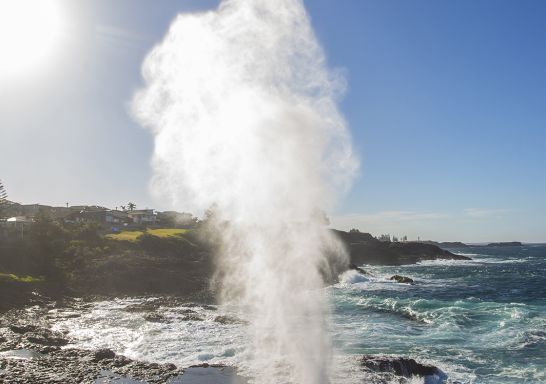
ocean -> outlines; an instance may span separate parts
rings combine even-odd
[[[438,366],[447,376],[437,378],[436,383],[470,383],[497,384],[546,382],[546,245],[525,245],[521,247],[472,247],[449,250],[455,253],[472,257],[469,261],[433,261],[403,266],[362,266],[370,275],[349,271],[342,275],[340,283],[324,289],[330,300],[332,317],[330,326],[333,348],[333,365],[332,382],[341,384],[373,382],[373,377],[363,375],[358,360],[364,354],[402,356]],[[129,357],[158,362],[172,362],[181,366],[204,363],[219,363],[237,366],[242,374],[252,374],[243,314],[237,307],[184,305],[161,308],[159,314],[168,321],[158,322],[146,321],[142,313],[127,312],[124,308],[150,299],[126,298],[93,303],[81,317],[66,319],[57,323],[54,328],[67,331],[78,347],[108,347]],[[388,279],[396,273],[414,279],[413,285],[394,282]]]
[[[464,383],[546,383],[546,245],[526,245],[522,247],[473,247],[449,250],[455,253],[471,257],[473,261],[434,261],[398,267],[363,267],[377,278],[367,278],[352,271],[345,274],[343,282],[332,288],[331,292],[334,305],[334,337],[336,348],[346,354],[387,354],[407,356],[434,364],[447,373],[449,380]],[[384,280],[395,274],[411,277],[415,281],[414,285],[396,283]]]

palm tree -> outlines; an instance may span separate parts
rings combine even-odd
[[[7,198],[7,193],[0,179],[0,204],[4,204],[6,202]]]
[[[135,204],[131,202],[130,201],[127,205],[128,209],[131,211],[132,211],[136,208],[136,204]]]
[[[0,179],[0,216],[1,216],[3,209],[8,203],[7,198],[8,196],[6,191]]]

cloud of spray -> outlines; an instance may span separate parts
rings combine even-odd
[[[326,68],[324,53],[318,43],[301,0],[224,0],[214,12],[177,15],[163,41],[150,52],[143,65],[144,88],[134,97],[133,110],[139,122],[153,131],[155,141],[153,190],[179,208],[199,213],[216,203],[218,220],[225,223],[221,232],[222,242],[218,268],[222,277],[221,296],[223,300],[235,300],[248,311],[252,341],[252,361],[259,383],[293,382],[303,384],[328,383],[329,342],[325,331],[328,310],[320,288],[332,254],[344,261],[344,252],[325,228],[319,209],[331,209],[336,197],[349,186],[356,165],[345,123],[336,106],[336,97],[343,89],[343,79]]]

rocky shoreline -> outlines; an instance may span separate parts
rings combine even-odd
[[[212,383],[228,382],[246,384],[245,379],[237,375],[236,368],[205,364],[184,368],[180,368],[169,362],[160,364],[135,360],[116,353],[110,349],[102,348],[92,350],[70,347],[71,341],[66,333],[51,330],[56,321],[81,316],[92,304],[87,300],[67,298],[53,302],[43,298],[41,305],[35,305],[17,309],[12,309],[0,314],[0,382],[5,383],[29,384],[42,383],[100,383],[121,382],[129,384],[136,383],[179,383],[194,384],[203,383],[203,378]],[[182,298],[166,297],[153,301],[147,305],[128,309],[132,311],[152,313],[161,305],[176,305]]]
[[[107,383],[118,382],[128,384],[149,383],[192,384],[247,384],[249,380],[238,375],[235,367],[204,364],[187,367],[178,367],[169,362],[146,362],[132,359],[106,348],[88,349],[75,347],[67,332],[55,331],[55,324],[63,320],[77,318],[87,313],[96,302],[81,299],[67,298],[60,300],[49,300],[43,297],[41,304],[10,310],[0,314],[0,382],[21,384],[42,383]],[[418,362],[412,359],[395,356],[374,356],[362,356],[358,362],[364,380],[371,383],[384,384],[396,382],[404,383],[416,376],[424,377],[426,382],[443,383],[448,376],[436,367]],[[159,309],[180,306],[205,309],[209,311],[216,311],[215,307],[207,304],[189,303],[179,297],[146,298],[139,303],[127,306],[122,310],[143,317],[148,321],[162,321]],[[232,323],[244,323],[244,320],[218,315],[213,320],[219,324]],[[191,316],[198,312],[192,313],[188,310],[187,316]],[[195,317],[187,320],[196,321]]]
[[[129,306],[124,310],[136,313],[147,322],[162,323],[170,322],[157,308],[185,305],[182,321],[203,321],[191,305],[204,308],[214,303],[210,285],[213,258],[211,247],[195,236],[190,238],[162,239],[147,236],[135,244],[112,244],[111,254],[101,251],[73,264],[65,262],[63,279],[25,282],[16,279],[0,280],[0,383],[107,383],[116,381],[126,383],[173,383],[196,384],[223,383],[242,384],[247,382],[233,367],[211,366],[178,367],[168,362],[157,363],[133,360],[108,349],[76,349],[67,334],[54,330],[55,324],[72,317],[78,318],[98,301],[108,301],[118,297],[141,297],[154,294],[155,299]],[[424,260],[447,259],[469,259],[428,244],[410,243],[383,243],[366,233],[333,231],[345,243],[350,255],[350,264],[339,266],[338,273],[351,269],[363,274],[369,274],[357,265],[365,264],[397,265],[414,263]],[[361,362],[362,374],[370,376],[373,383],[388,383],[394,376],[401,383],[415,375],[423,375],[422,365],[401,357],[375,357],[374,359],[363,357]],[[243,323],[245,319],[237,319],[224,315],[213,315],[212,322],[217,325]],[[396,275],[390,279],[400,283],[413,284],[412,278]]]

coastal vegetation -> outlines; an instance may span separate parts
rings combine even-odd
[[[75,296],[102,295],[106,296],[156,294],[173,294],[209,301],[214,300],[211,288],[215,257],[214,237],[206,225],[207,219],[192,228],[144,227],[110,234],[104,227],[95,222],[78,223],[55,220],[44,212],[39,212],[22,232],[18,229],[5,233],[0,244],[0,293],[3,305],[17,305],[28,300],[32,291],[39,291],[50,296],[68,295]],[[391,242],[383,242],[366,233],[355,231],[346,232],[334,230],[334,234],[343,241],[351,257],[350,263],[358,265],[366,264],[399,265],[438,258],[463,258],[430,244]],[[336,273],[324,274],[329,283],[335,282],[339,273],[348,269],[349,265],[329,266]],[[6,295],[11,298],[3,300]]]
[[[44,282],[44,277],[28,276],[29,275],[24,276],[20,276],[13,274],[9,273],[0,273],[0,282],[3,281],[9,281],[25,283],[40,283]]]
[[[135,242],[141,236],[145,234],[155,236],[161,238],[184,235],[189,229],[175,228],[156,228],[154,229],[137,230],[127,231],[123,231],[119,233],[107,234],[105,237],[112,240],[129,241]]]

